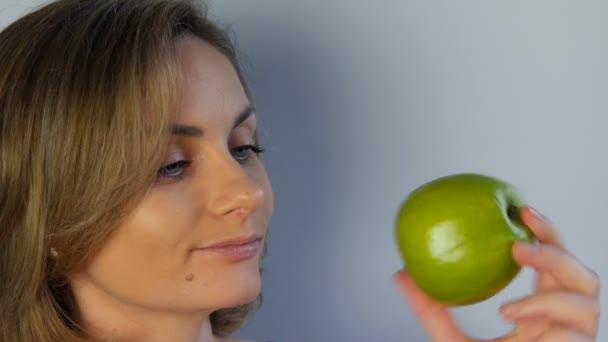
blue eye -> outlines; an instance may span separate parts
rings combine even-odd
[[[264,149],[258,145],[254,145],[248,144],[250,145],[244,145],[236,147],[231,150],[231,153],[235,160],[239,161],[240,162],[244,162],[248,160],[251,156],[252,151],[254,154],[258,155],[264,152]]]
[[[167,178],[171,179],[175,178],[178,179],[184,175],[185,169],[190,163],[189,161],[182,160],[166,165],[162,167],[158,170],[158,177],[163,178]]]

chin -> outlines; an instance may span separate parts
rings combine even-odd
[[[261,292],[262,284],[261,275],[259,270],[259,266],[256,262],[256,266],[234,278],[235,282],[231,284],[234,289],[235,298],[234,303],[229,306],[239,305],[251,302],[255,300]]]
[[[232,307],[252,302],[257,298],[261,291],[262,283],[259,269],[259,265],[256,261],[254,268],[252,263],[249,265],[233,265],[238,267],[236,267],[226,271],[225,275],[217,285],[221,291],[222,295],[221,303],[217,303],[222,307]]]

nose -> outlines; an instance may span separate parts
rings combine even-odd
[[[215,183],[214,188],[209,199],[208,210],[214,215],[220,217],[229,217],[244,218],[250,215],[258,209],[265,196],[264,190],[241,165],[232,158],[228,163],[223,163],[223,166],[214,172],[215,176],[211,178],[210,182]]]

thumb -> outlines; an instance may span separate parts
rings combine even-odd
[[[428,335],[435,342],[465,342],[472,341],[464,335],[449,312],[447,307],[435,301],[426,295],[414,282],[406,271],[401,270],[394,275],[394,280],[396,284],[402,291],[411,306],[414,313]]]

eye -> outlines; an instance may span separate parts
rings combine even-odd
[[[180,179],[183,175],[186,169],[190,164],[190,162],[185,160],[180,160],[164,166],[159,169],[157,174],[159,178],[170,179]]]
[[[249,144],[247,145],[242,145],[235,148],[231,149],[231,153],[235,160],[239,161],[240,162],[244,162],[248,160],[251,156],[252,151],[254,154],[258,155],[264,152],[264,149],[258,145]]]

